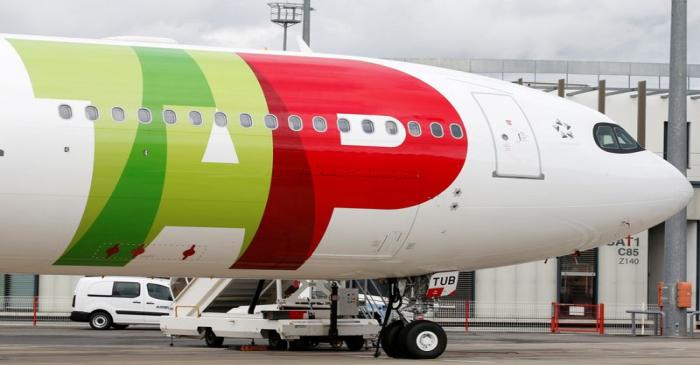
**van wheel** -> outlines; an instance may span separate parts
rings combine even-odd
[[[204,338],[205,342],[208,347],[220,347],[223,345],[224,339],[223,337],[217,337],[213,331],[212,332],[211,328],[207,328],[205,332],[205,334]]]
[[[109,329],[113,322],[111,316],[107,313],[103,311],[97,311],[92,313],[90,317],[89,324],[92,329],[99,330],[105,330]]]
[[[129,325],[127,324],[112,324],[112,328],[116,330],[123,330],[129,327]]]

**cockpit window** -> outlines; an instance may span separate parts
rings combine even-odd
[[[595,141],[600,148],[608,152],[615,153],[630,153],[643,150],[643,148],[620,126],[608,123],[599,123],[594,126],[593,132]]]

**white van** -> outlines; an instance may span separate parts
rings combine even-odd
[[[87,277],[79,279],[73,298],[73,310],[69,319],[79,322],[88,322],[93,329],[103,330],[111,328],[118,329],[123,329],[132,324],[159,324],[161,316],[168,315],[173,301],[173,297],[169,280],[137,277]]]

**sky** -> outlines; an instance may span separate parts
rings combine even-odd
[[[668,62],[671,0],[381,0],[313,0],[311,47],[317,52],[334,53],[374,57],[419,58],[477,58]],[[143,36],[172,38],[181,43],[255,49],[281,49],[283,28],[270,22],[270,10],[266,0],[0,0],[0,33],[30,34],[87,38],[100,38],[114,36]],[[688,1],[689,63],[700,62],[700,23],[700,1]],[[300,24],[290,29],[289,49],[297,49],[295,38],[303,30]]]

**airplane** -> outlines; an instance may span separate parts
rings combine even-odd
[[[0,34],[0,249],[0,271],[17,273],[320,279],[400,278],[457,270],[471,270],[529,262],[588,249],[647,229],[674,215],[690,201],[693,191],[685,176],[658,156],[642,148],[623,128],[605,115],[564,99],[522,86],[468,73],[389,60],[320,54],[241,50],[124,40],[92,40]],[[389,324],[381,339],[389,346],[401,335],[409,339],[409,357],[434,358],[444,352],[446,339],[440,327],[425,320],[407,324]]]

